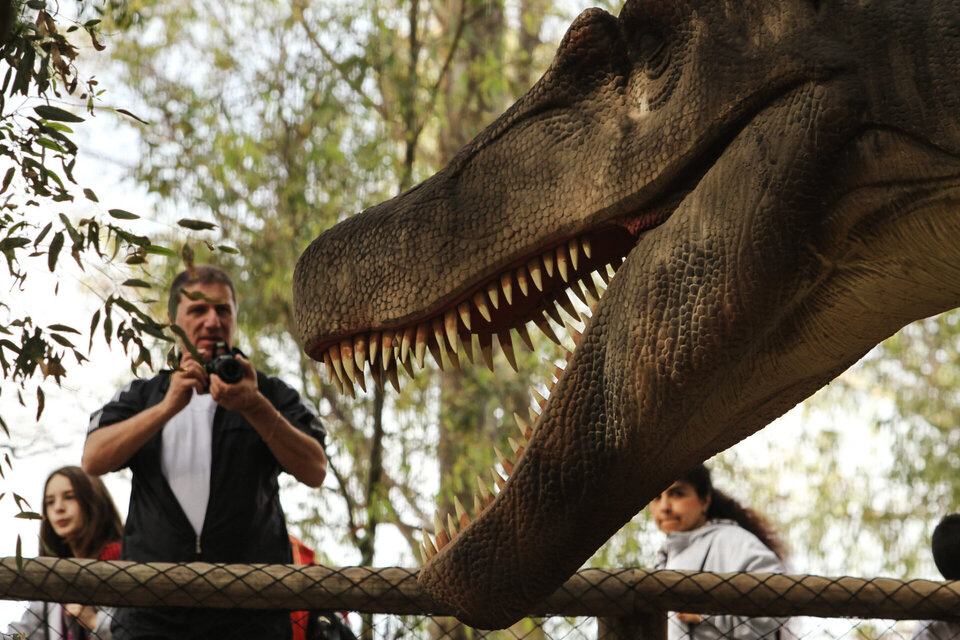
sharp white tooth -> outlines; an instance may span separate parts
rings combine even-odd
[[[453,367],[455,371],[459,372],[461,371],[461,367],[459,359],[456,348],[457,347],[448,345],[445,352],[450,363]]]
[[[422,542],[418,542],[419,553],[421,560],[421,565],[426,565],[429,559],[427,552]]]
[[[572,301],[569,297],[569,295],[565,296],[561,296],[557,298],[556,302],[568,315],[571,319],[579,319],[579,315]],[[563,319],[559,315],[551,316],[557,323],[563,325]]]
[[[432,319],[431,325],[433,332],[433,340],[429,340],[428,345],[432,354],[440,369],[443,370],[442,352],[447,350],[443,322],[441,318],[438,316]]]
[[[487,295],[495,310],[499,308],[499,288],[498,283],[491,281],[487,286]]]
[[[586,257],[588,259],[592,257],[592,246],[590,240],[585,237],[580,239],[580,246],[582,251]]]
[[[535,286],[539,291],[543,291],[542,264],[538,257],[532,259],[527,262],[527,269]]]
[[[540,416],[540,411],[539,404],[536,408],[532,407],[528,407],[528,414],[530,418],[532,424],[535,429]]]
[[[335,369],[331,355],[331,349],[324,351],[323,357],[329,379],[331,380],[337,389],[338,393],[342,394],[344,392],[342,381]]]
[[[512,305],[512,277],[510,272],[506,272],[500,276],[500,286],[504,296],[507,306]]]
[[[366,335],[359,335],[354,338],[353,350],[356,367],[358,371],[362,374],[367,357],[367,346],[368,344]]]
[[[356,398],[356,394],[354,386],[352,382],[348,380],[344,380],[344,390],[347,395],[351,398]]]
[[[369,361],[371,366],[371,370],[373,370],[380,354],[380,349],[381,333],[375,331],[370,334],[368,339],[369,343],[368,352]]]
[[[521,293],[526,298],[529,294],[529,284],[526,270],[523,266],[515,270],[515,276]]]
[[[331,358],[333,368],[332,370],[336,377],[343,383],[345,376],[341,360],[340,348],[339,344],[331,346],[328,350],[328,352]]]
[[[390,361],[394,360],[394,339],[395,335],[393,331],[387,330],[382,333],[381,342],[381,360],[385,369],[386,369]]]
[[[509,330],[506,331],[498,332],[497,336],[501,349],[509,363],[516,373],[518,372],[518,368],[511,337],[510,336]]]
[[[579,252],[579,242],[575,239],[571,239],[568,244],[571,265],[574,271],[578,270]]]
[[[454,500],[454,504],[458,522],[461,530],[466,527],[470,523],[470,519],[466,511],[458,498],[455,495]]]
[[[544,268],[547,277],[552,277],[554,272],[555,259],[553,251],[547,251],[542,254],[541,258]]]
[[[431,558],[437,554],[437,550],[429,536],[428,532],[424,529],[422,529],[423,544],[426,550],[427,555]]]
[[[493,358],[492,349],[492,333],[486,333],[477,335],[479,344],[484,361],[492,373],[494,370],[492,356]]]
[[[479,516],[484,511],[485,505],[481,501],[480,497],[476,494],[474,494],[474,510],[475,516]]]
[[[435,531],[434,536],[438,550],[444,548],[449,543],[450,539],[445,529],[442,518],[439,513],[439,511],[435,511],[434,520],[434,527]]]
[[[428,337],[427,342],[427,346],[432,357],[441,371],[445,371],[441,350],[434,340]]]
[[[401,362],[403,368],[411,379],[415,378],[414,377],[413,362],[413,358],[408,358]]]
[[[512,474],[514,467],[513,463],[497,448],[495,446],[494,450],[497,457],[501,465],[508,477]]]
[[[534,351],[534,347],[532,341],[525,323],[520,323],[515,329],[523,342],[527,347],[530,351]]]
[[[498,491],[502,491],[505,484],[505,481],[496,470],[491,468],[491,473],[494,480],[494,483]]]
[[[455,350],[457,343],[457,313],[452,309],[445,313],[443,322],[448,344]]]
[[[430,328],[426,323],[422,323],[417,326],[415,340],[415,357],[419,368],[423,369],[425,356]]]
[[[485,294],[483,290],[479,290],[473,295],[472,300],[479,313],[489,323],[492,317],[487,303]]]
[[[538,405],[541,409],[545,406],[547,402],[547,398],[542,395],[535,387],[532,391],[536,401]]]
[[[357,372],[357,382],[365,394],[367,391],[365,379],[365,371],[361,370]]]
[[[608,270],[608,266],[603,266],[597,270],[597,273],[603,282],[605,286],[608,286],[611,278],[611,275]]]
[[[356,381],[356,378],[352,342],[348,339],[340,341],[340,348],[341,362],[344,371],[348,379],[351,383]]]
[[[384,390],[383,381],[383,370],[376,366],[372,366],[370,372],[372,379],[373,379],[377,389],[381,392],[385,391]]]
[[[405,363],[409,360],[411,345],[415,344],[416,332],[416,326],[409,326],[403,332],[400,347],[399,359]]]
[[[521,445],[517,442],[515,438],[512,437],[508,437],[508,443],[512,450],[515,455],[521,449]]]
[[[517,413],[514,411],[513,416],[520,432],[523,444],[527,443],[532,434],[532,429],[529,423]]]
[[[547,318],[539,314],[534,314],[533,320],[544,335],[556,344],[560,345],[561,341],[554,331]]]
[[[452,539],[457,536],[458,532],[456,522],[451,514],[447,513],[447,530],[450,538]]]
[[[570,324],[566,322],[565,328],[567,332],[571,337],[575,345],[578,344],[582,336],[581,332],[576,329]]]
[[[568,282],[569,278],[569,257],[565,246],[562,245],[557,247],[556,252],[556,261],[559,275],[564,282]]]
[[[484,507],[488,505],[493,501],[494,497],[489,488],[485,484],[482,479],[478,476],[477,480],[480,491],[480,496]]]
[[[464,301],[458,305],[457,310],[460,317],[465,327],[469,331],[471,328],[471,311],[470,306],[468,302]]]

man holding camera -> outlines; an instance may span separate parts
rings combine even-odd
[[[133,380],[91,417],[82,463],[86,472],[97,475],[129,466],[132,472],[130,506],[123,539],[122,559],[147,562],[291,563],[290,545],[278,494],[278,474],[286,471],[308,486],[319,487],[326,475],[325,432],[314,409],[283,381],[257,372],[239,352],[231,364],[241,379],[229,383],[227,369],[210,369],[210,362],[224,350],[232,353],[237,307],[233,283],[225,272],[212,266],[199,266],[178,275],[171,284],[168,311],[171,322],[182,330],[180,367],[174,371],[165,371],[148,380]],[[113,632],[116,638],[204,638],[219,635],[232,638],[288,638],[291,620],[286,612],[222,610],[136,608],[118,610]]]

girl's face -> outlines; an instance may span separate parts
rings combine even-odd
[[[83,514],[71,483],[66,476],[57,474],[52,476],[47,485],[44,497],[44,514],[56,534],[69,542],[74,537],[81,531],[84,524]]]
[[[710,502],[710,497],[700,498],[691,484],[683,481],[678,481],[673,484],[650,503],[650,511],[655,523],[659,529],[665,533],[680,531],[690,531],[703,525],[706,521],[706,512]]]

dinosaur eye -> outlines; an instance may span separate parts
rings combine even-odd
[[[652,79],[658,78],[665,70],[669,63],[669,45],[662,31],[658,29],[646,29],[639,34],[635,40],[637,56],[642,63],[645,74]]]

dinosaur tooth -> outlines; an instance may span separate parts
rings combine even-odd
[[[484,333],[477,336],[481,352],[485,363],[491,372],[494,372],[492,348],[492,333]]]
[[[590,259],[592,256],[592,247],[589,239],[584,237],[580,239],[580,246],[581,250],[587,259]]]
[[[489,308],[485,299],[485,294],[483,290],[479,290],[471,297],[475,307],[483,318],[489,323],[492,318]]]
[[[446,529],[451,540],[457,536],[458,532],[455,520],[454,520],[452,515],[448,513],[447,518]]]
[[[588,307],[592,307],[598,303],[601,296],[593,280],[592,274],[589,274],[583,278],[581,283],[588,297]]]
[[[435,556],[437,552],[437,550],[432,541],[426,529],[421,529],[424,547],[429,559]]]
[[[505,484],[505,481],[495,469],[492,468],[490,469],[495,486],[498,492],[502,492],[503,488]]]
[[[439,368],[442,372],[444,369],[442,354],[442,350],[444,350],[445,341],[443,335],[443,328],[439,316],[434,318],[431,322],[432,335],[426,336],[426,343],[431,355]]]
[[[401,361],[405,363],[409,358],[411,345],[414,343],[416,334],[416,326],[409,326],[403,332],[400,347],[399,357]]]
[[[344,382],[344,390],[347,395],[351,398],[356,398],[356,393],[353,382],[346,380]]]
[[[424,367],[424,360],[427,347],[428,337],[431,328],[425,323],[421,323],[417,326],[414,345],[414,352],[418,368],[423,369]]]
[[[544,312],[559,325],[562,326],[564,321],[558,306],[560,303],[559,298],[558,300],[546,301],[543,306]]]
[[[565,327],[568,334],[573,339],[574,345],[578,344],[583,334],[575,328],[570,324],[566,322]]]
[[[512,278],[511,273],[508,271],[501,275],[500,280],[500,287],[503,293],[507,305],[509,306],[513,304],[512,288]]]
[[[353,346],[354,359],[357,369],[362,373],[367,357],[368,339],[367,335],[359,334],[354,337]]]
[[[579,242],[575,239],[571,239],[568,243],[568,247],[570,258],[570,263],[574,271],[578,270],[579,250]]]
[[[362,369],[356,372],[356,382],[361,388],[364,393],[367,391],[365,377],[365,373]]]
[[[559,295],[555,302],[564,311],[565,311],[570,318],[575,319],[579,319],[580,314],[579,314],[570,298],[566,295]],[[551,316],[554,320],[556,322],[562,326],[564,322],[562,317],[557,312],[557,315]],[[555,305],[548,305],[552,308],[556,309]]]
[[[523,444],[526,444],[532,436],[532,430],[528,422],[517,413],[514,411],[513,415],[520,432]]]
[[[457,516],[457,518],[461,530],[467,526],[470,522],[470,519],[459,498],[455,496],[454,499],[454,505]]]
[[[564,282],[567,282],[569,278],[569,257],[565,246],[562,245],[557,247],[555,254],[556,254],[556,261],[559,275]]]
[[[512,341],[509,331],[503,331],[497,333],[498,340],[501,348],[508,362],[515,372],[519,372]]]
[[[519,458],[525,448],[513,437],[508,437],[508,443],[517,458]]]
[[[455,310],[451,309],[444,314],[443,324],[448,344],[455,349],[457,344],[457,314]]]
[[[465,337],[461,336],[461,343],[464,349],[465,354],[469,362],[472,364],[474,363],[473,340],[473,334],[468,333]]]
[[[529,296],[529,284],[526,271],[524,267],[520,267],[515,270],[515,277],[517,281],[519,289],[524,297]]]
[[[532,406],[528,407],[528,413],[530,418],[531,428],[535,429],[540,416],[540,408],[538,404],[536,408]]]
[[[480,492],[481,502],[485,508],[491,504],[494,500],[494,496],[489,489],[482,479],[478,475],[477,479]]]
[[[534,351],[534,347],[529,333],[525,322],[521,322],[515,329],[517,333],[523,342],[530,351]]]
[[[603,266],[596,271],[602,281],[604,285],[604,289],[608,285],[611,278],[611,274],[606,266]]]
[[[542,292],[543,290],[542,267],[541,261],[537,258],[533,258],[527,262],[527,269],[534,284],[537,289]]]
[[[532,391],[535,400],[541,409],[546,405],[548,399],[541,394],[535,387]]]
[[[342,382],[344,381],[344,373],[341,361],[340,349],[339,345],[333,345],[328,351],[329,355],[330,355],[333,367],[333,371],[336,377]]]
[[[340,353],[343,370],[347,378],[351,383],[355,381],[355,367],[354,363],[352,342],[348,339],[345,339],[340,342]]]
[[[401,361],[403,368],[411,379],[415,378],[414,377],[413,363],[411,357]]]
[[[369,362],[371,366],[371,370],[373,370],[380,354],[380,347],[381,333],[378,331],[374,331],[370,333],[368,340],[368,354]]]
[[[445,529],[443,521],[439,511],[435,511],[434,518],[434,536],[437,549],[440,550],[446,546],[449,543],[450,539]]]
[[[533,321],[545,336],[558,345],[562,344],[560,340],[549,323],[549,321],[546,317],[539,314],[534,314]]]
[[[554,251],[545,251],[540,257],[541,260],[544,266],[544,271],[548,277],[552,277],[554,272],[555,260]]]
[[[425,565],[429,559],[427,552],[422,542],[418,542],[418,547],[419,553],[421,560],[421,565]]]
[[[449,362],[455,371],[459,372],[462,370],[456,348],[456,342],[451,345],[447,345],[446,350],[446,354]]]
[[[469,331],[471,328],[471,311],[470,306],[468,302],[464,301],[458,305],[457,310],[460,317],[465,327]]]
[[[325,363],[328,378],[332,381],[336,388],[339,394],[343,394],[343,388],[342,381],[338,376],[334,368],[330,349],[323,352],[324,365]]]
[[[499,449],[495,447],[494,450],[497,457],[504,471],[508,477],[513,473],[514,465]]]
[[[479,517],[482,513],[484,511],[485,507],[479,496],[476,494],[474,494],[474,511],[475,517]]]
[[[372,366],[370,371],[370,375],[374,382],[376,387],[381,393],[384,391],[383,380],[383,370],[378,367]]]
[[[393,348],[394,342],[394,331],[387,330],[382,333],[381,342],[381,360],[386,370],[388,361],[394,360]]]
[[[497,282],[492,281],[486,286],[487,295],[495,310],[499,308],[499,288]]]

